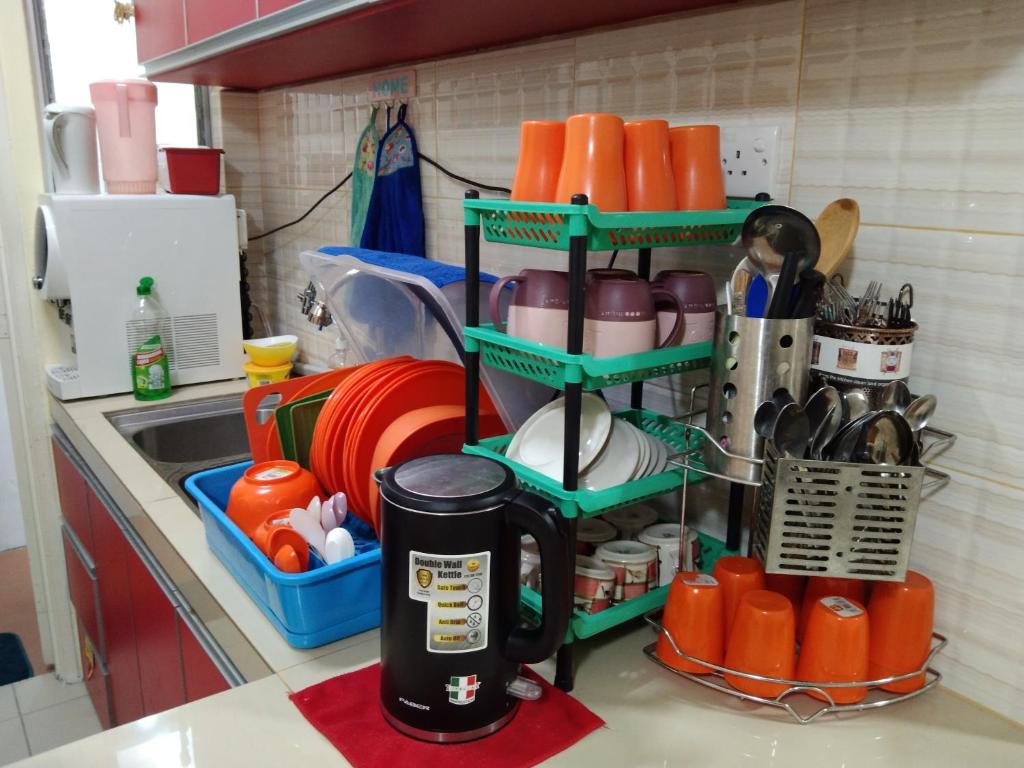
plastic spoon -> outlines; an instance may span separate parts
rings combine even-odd
[[[302,536],[319,556],[323,559],[325,546],[325,533],[320,523],[319,516],[314,520],[307,511],[300,508],[293,508],[289,515],[289,521],[292,528]]]
[[[327,535],[324,556],[325,564],[333,564],[352,557],[355,555],[355,546],[354,541],[349,531],[344,528],[339,527],[330,531]]]

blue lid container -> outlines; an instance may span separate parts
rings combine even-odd
[[[252,462],[244,462],[197,473],[186,480],[185,489],[198,503],[208,545],[291,646],[299,648],[312,648],[379,626],[381,614],[381,570],[380,547],[372,527],[350,514],[343,525],[352,535],[357,548],[355,557],[327,566],[311,551],[309,571],[298,575],[281,572],[228,517],[225,512],[231,488]]]

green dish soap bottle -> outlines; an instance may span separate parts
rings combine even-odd
[[[135,350],[131,352],[130,359],[133,391],[136,399],[142,401],[158,400],[171,396],[171,384],[168,358],[160,333],[162,329],[169,326],[169,316],[153,293],[154,278],[146,276],[141,278],[136,289],[138,300],[131,317],[132,323],[146,340]]]

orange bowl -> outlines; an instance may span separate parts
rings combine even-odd
[[[305,508],[314,496],[324,496],[323,491],[315,476],[294,461],[277,460],[253,465],[248,468],[231,489],[226,514],[250,539],[257,529],[270,514],[298,507]]]

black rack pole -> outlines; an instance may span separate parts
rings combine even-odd
[[[465,224],[466,294],[466,314],[465,323],[467,327],[477,327],[479,323],[479,264],[480,226]],[[478,440],[478,408],[480,365],[479,351],[466,351],[465,357],[466,381],[466,411],[465,422],[466,444],[475,445]],[[479,199],[479,191],[470,189],[465,192],[465,199]]]
[[[637,272],[640,278],[646,280],[650,280],[651,264],[651,248],[641,248],[638,252]],[[638,381],[631,384],[631,400],[630,404],[632,409],[639,409],[643,407],[643,395],[644,381]]]
[[[570,236],[569,255],[569,296],[567,344],[566,349],[569,354],[581,354],[583,346],[584,300],[587,260],[587,237],[583,235]],[[574,492],[578,487],[578,475],[582,388],[582,382],[567,382],[565,386],[565,414],[564,429],[565,439],[563,471],[563,489]],[[557,653],[555,683],[560,690],[571,691],[574,685],[573,644],[563,644]],[[565,519],[568,549],[569,585],[574,584],[577,516]],[[574,194],[571,199],[571,204],[583,206],[588,204],[588,197],[583,194]],[[572,588],[564,598],[572,603]]]

